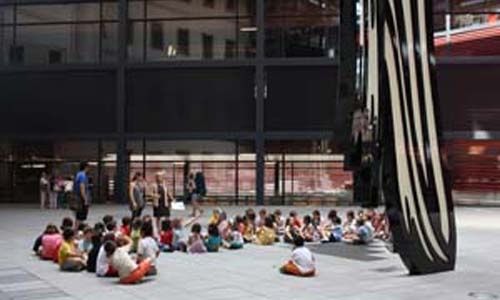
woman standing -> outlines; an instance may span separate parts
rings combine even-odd
[[[140,217],[145,206],[145,185],[144,178],[140,172],[136,172],[133,177],[130,185],[129,194],[130,203],[130,208],[132,215],[132,219]]]
[[[168,191],[164,178],[164,172],[160,172],[155,174],[155,182],[152,189],[153,201],[153,214],[155,218],[157,231],[159,232],[161,220],[164,218],[170,218],[170,209],[173,198]]]

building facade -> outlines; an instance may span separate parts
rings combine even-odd
[[[37,202],[39,176],[44,170],[60,180],[69,180],[81,159],[91,162],[95,201],[126,201],[126,184],[133,172],[142,171],[150,181],[156,171],[166,171],[169,186],[178,197],[184,194],[186,175],[201,170],[206,176],[209,196],[230,201],[280,203],[302,200],[347,200],[352,182],[351,173],[343,170],[344,134],[350,130],[350,124],[336,122],[344,113],[339,102],[339,87],[343,82],[340,67],[341,51],[355,48],[359,38],[359,16],[363,7],[354,1],[319,0],[1,0],[0,8],[0,201]],[[435,33],[442,126],[445,134],[445,146],[457,191],[500,191],[500,130],[497,79],[500,75],[500,5],[495,1],[435,0]]]

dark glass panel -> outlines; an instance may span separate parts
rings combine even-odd
[[[99,20],[99,3],[79,3],[77,4],[58,4],[36,5],[19,5],[17,8],[17,23],[36,23],[59,22],[66,22],[89,21]]]
[[[226,41],[230,40],[235,42],[234,57],[246,58],[255,56],[255,27],[251,26],[248,20],[236,22],[234,19],[214,19],[216,20],[176,21],[156,21],[147,24],[148,38],[147,61],[160,61],[182,59],[226,59]],[[134,43],[139,42],[134,39]],[[178,49],[180,45],[182,49]],[[139,45],[133,44],[138,47]]]
[[[449,0],[450,2],[451,10],[454,12],[462,12],[466,13],[470,12],[474,12],[478,13],[485,12],[497,13],[500,12],[500,4],[498,0]]]
[[[102,26],[102,39],[101,43],[102,59],[103,62],[116,62],[118,58],[118,29],[119,23],[104,23]]]
[[[147,0],[147,18],[150,19],[188,18],[211,17],[226,17],[249,16],[254,15],[255,8],[254,0],[240,0],[234,1],[234,9],[227,9],[226,0],[218,0],[210,1],[210,3],[203,3],[203,1],[197,1]]]
[[[313,1],[309,0],[274,0],[272,1],[265,1],[265,8],[266,16],[294,16],[317,15],[339,15],[340,11],[340,0],[317,0]]]
[[[301,131],[332,130],[334,125],[335,107],[337,95],[337,73],[338,71],[336,67],[274,67],[267,70],[268,95],[265,104],[265,127],[266,131]]]
[[[183,69],[135,71],[129,73],[127,81],[127,131],[132,132],[218,132],[253,131],[255,127],[254,74],[253,69],[229,69]]]
[[[142,61],[144,52],[144,38],[145,22],[130,22],[128,25],[128,36],[127,34],[128,42],[127,50],[128,52],[128,59],[131,61]]]
[[[330,16],[318,17],[313,17],[308,17],[266,18],[266,56],[271,57],[328,57],[333,59],[337,58],[339,50],[339,17]]]
[[[0,65],[6,65],[10,62],[12,57],[11,57],[13,49],[13,27],[7,26],[0,26]]]
[[[118,3],[114,1],[110,2],[103,2],[102,5],[102,19],[105,20],[118,20]]]
[[[13,7],[11,6],[6,6],[8,5],[2,6],[0,4],[0,24],[9,24],[13,23],[13,15],[14,17]]]
[[[64,25],[56,25],[18,26],[17,31],[16,52],[17,62],[21,64],[48,64],[71,63],[94,63],[98,62],[99,41],[99,24],[66,24]]]

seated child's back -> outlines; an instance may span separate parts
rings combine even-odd
[[[220,246],[222,242],[221,236],[220,236],[218,227],[214,224],[210,224],[208,228],[208,237],[205,243],[208,252],[218,252]]]

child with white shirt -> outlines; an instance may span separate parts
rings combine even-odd
[[[117,270],[120,280],[119,282],[123,284],[132,284],[139,283],[144,277],[148,272],[151,266],[150,258],[143,259],[138,265],[136,262],[129,254],[131,244],[130,242],[120,247],[113,241],[109,241],[105,243],[104,248],[105,252],[110,264],[113,268]]]
[[[96,267],[95,272],[97,277],[117,277],[118,275],[117,271],[114,268],[110,266],[109,262],[104,246],[108,241],[113,241],[114,243],[115,237],[114,233],[107,233],[103,238],[102,245],[101,245],[97,255],[96,264],[95,262]]]
[[[141,231],[142,239],[139,241],[137,253],[138,257],[137,258],[137,262],[139,263],[147,259],[151,262],[151,266],[146,276],[152,276],[157,274],[157,269],[155,266],[156,259],[159,255],[160,250],[157,241],[153,237],[153,230],[154,232],[153,226],[151,222],[147,222],[142,225]]]
[[[315,265],[315,259],[313,255],[310,250],[304,247],[304,238],[300,235],[294,235],[293,240],[295,246],[293,250],[291,259],[280,268],[280,273],[291,275],[303,277],[309,277],[314,276],[316,272]]]

